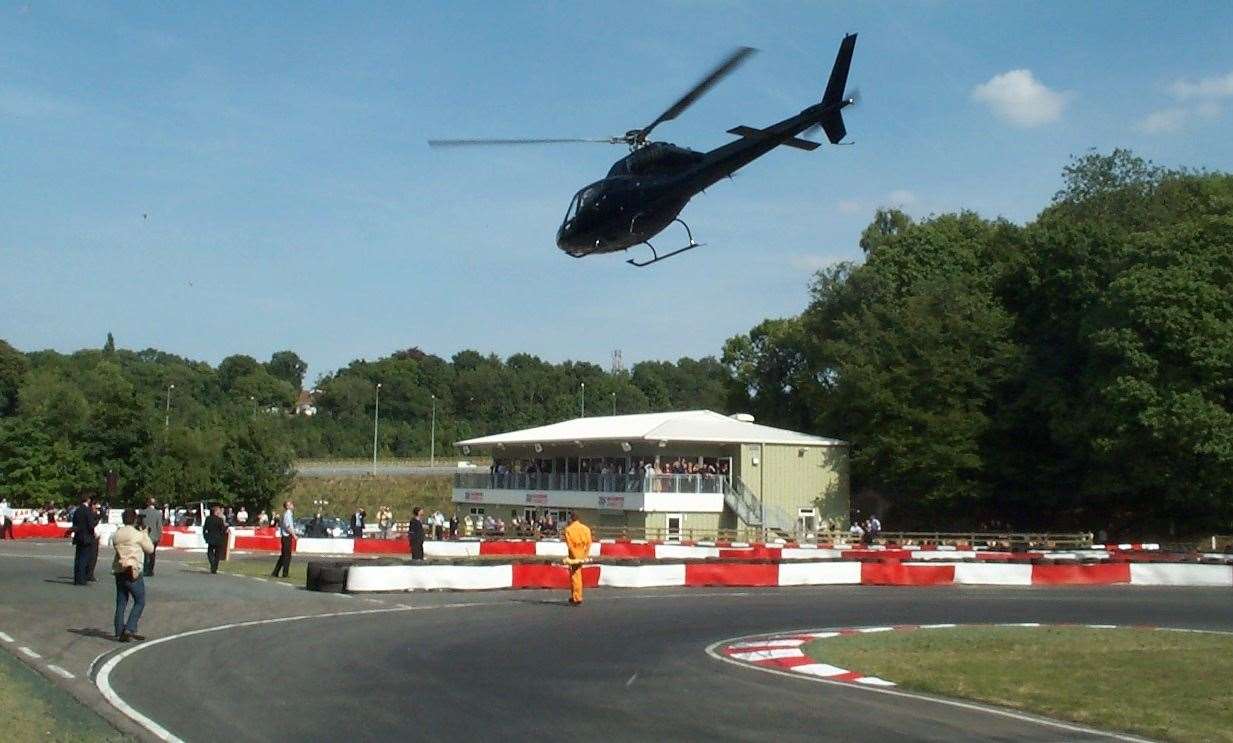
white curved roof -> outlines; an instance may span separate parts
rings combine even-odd
[[[454,446],[491,447],[499,444],[508,445],[586,441],[648,441],[788,444],[822,446],[847,445],[843,441],[745,422],[708,410],[579,418],[549,425],[456,442]]]

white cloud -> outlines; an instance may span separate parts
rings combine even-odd
[[[1233,97],[1233,71],[1224,75],[1201,78],[1196,81],[1181,79],[1176,81],[1169,86],[1169,92],[1178,100],[1215,99]]]
[[[1017,69],[995,76],[988,81],[976,86],[972,92],[972,99],[987,105],[996,115],[1014,126],[1031,128],[1059,120],[1067,100],[1067,94],[1051,90],[1036,79],[1029,69]]]
[[[1167,91],[1179,103],[1168,108],[1159,109],[1150,113],[1136,124],[1135,129],[1148,134],[1164,134],[1179,132],[1196,119],[1214,120],[1221,115],[1220,100],[1233,97],[1233,72],[1227,74],[1202,78],[1196,80],[1178,79],[1168,86]]]
[[[1175,108],[1161,109],[1150,113],[1135,126],[1138,130],[1148,134],[1169,133],[1180,131],[1190,115],[1189,109],[1180,107]]]
[[[846,214],[850,214],[858,212],[862,210],[862,206],[859,201],[848,199],[838,201],[837,207],[839,211]]]

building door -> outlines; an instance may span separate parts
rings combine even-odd
[[[797,527],[797,533],[799,536],[812,537],[816,534],[818,518],[815,508],[802,508],[798,510]]]
[[[683,519],[681,514],[666,514],[666,530],[665,541],[669,543],[680,543]]]

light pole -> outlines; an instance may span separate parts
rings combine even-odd
[[[435,402],[436,400],[435,395],[432,395],[432,411],[430,435],[430,466],[435,466]]]
[[[252,404],[252,416],[255,420],[257,409],[257,404],[254,396],[250,396],[250,401]]]
[[[612,391],[611,395],[612,409],[612,415],[615,416],[616,414],[616,393]]]
[[[373,453],[372,475],[376,476],[378,430],[379,420],[379,394],[382,384],[377,382],[375,397],[374,420]]]
[[[581,413],[580,417],[585,417],[585,382],[580,383],[581,397],[580,401],[581,409]]]
[[[167,389],[165,413],[165,433],[169,428],[169,413],[170,407],[171,391],[175,388],[175,384],[170,384]]]

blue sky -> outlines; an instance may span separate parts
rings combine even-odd
[[[627,361],[718,354],[725,339],[768,317],[794,314],[804,308],[811,271],[830,262],[859,259],[858,235],[878,205],[897,204],[916,216],[965,208],[1022,222],[1033,217],[1059,187],[1059,172],[1071,153],[1125,146],[1160,163],[1233,170],[1233,4],[1220,3],[898,3],[678,2],[447,3],[0,3],[0,336],[22,349],[99,347],[109,330],[125,348],[155,347],[214,363],[237,351],[265,360],[274,350],[295,349],[310,365],[309,379],[358,358],[375,358],[411,345],[447,357],[461,348],[607,363],[613,348]],[[435,137],[608,136],[647,124],[729,50],[745,43],[762,51],[682,117],[656,129],[656,138],[705,150],[729,141],[728,127],[767,125],[816,101],[844,31],[860,31],[850,84],[862,90],[862,105],[846,114],[852,147],[775,151],[693,201],[682,215],[706,247],[646,270],[625,266],[620,255],[574,260],[556,250],[554,235],[575,189],[602,176],[624,148],[604,145],[430,150],[424,140]],[[676,247],[684,237],[670,230],[656,244]]]

